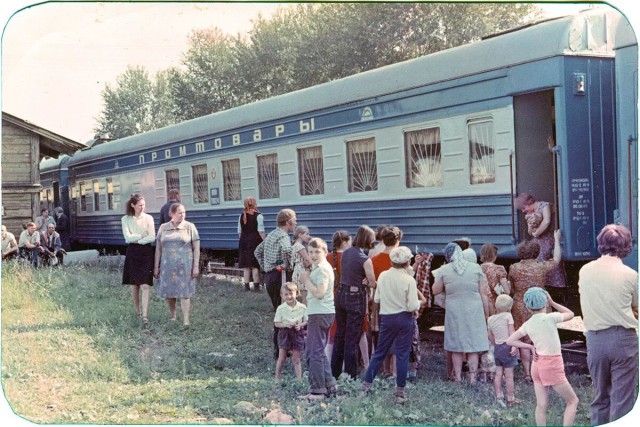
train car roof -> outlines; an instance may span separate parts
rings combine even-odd
[[[629,25],[624,16],[613,10],[592,9],[581,13],[553,20],[548,20],[522,29],[399,63],[364,72],[326,83],[226,110],[163,128],[105,143],[76,153],[68,165],[78,164],[127,152],[158,147],[163,145],[197,138],[291,116],[306,113],[341,104],[345,104],[497,69],[561,55],[588,55],[613,57],[615,45],[615,28],[622,23]]]
[[[43,158],[39,164],[40,172],[43,173],[52,170],[67,169],[67,164],[72,157],[66,155],[62,155],[57,158],[47,157]]]

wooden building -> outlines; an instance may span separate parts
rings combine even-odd
[[[84,147],[84,145],[54,133],[10,114],[2,112],[1,186],[2,190],[2,224],[6,225],[8,230],[17,236],[22,230],[22,224],[32,220],[40,214],[40,195],[41,187],[40,182],[39,163],[46,156],[57,157],[61,154],[73,155],[76,151]]]

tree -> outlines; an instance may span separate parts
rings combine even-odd
[[[184,71],[173,69],[169,71],[169,85],[173,101],[173,115],[179,120],[185,120],[198,117],[229,108],[237,104],[237,96],[232,84],[234,70],[233,39],[225,35],[217,28],[203,30],[194,30],[190,36],[190,46],[183,59],[183,65]]]
[[[128,67],[124,73],[117,77],[115,88],[107,83],[102,93],[104,107],[95,129],[98,134],[107,135],[111,138],[116,139],[144,132],[172,124],[176,122],[171,113],[171,99],[168,95],[167,72],[161,72],[156,77],[156,85],[151,81],[146,70],[139,67]]]
[[[155,83],[150,82],[143,68],[130,68],[118,79],[115,89],[107,85],[103,93],[105,108],[98,123],[98,130],[108,132],[114,137],[121,137],[197,117],[304,88],[475,41],[484,36],[509,29],[539,17],[541,12],[535,5],[518,3],[308,3],[280,9],[268,20],[260,16],[253,22],[253,27],[246,37],[229,37],[217,28],[194,30],[190,36],[190,45],[179,68],[172,68],[157,75]]]
[[[242,88],[242,101],[248,102],[285,93],[420,56],[479,40],[482,36],[511,28],[535,17],[536,6],[529,4],[359,3],[328,3],[324,4],[306,4],[288,9],[282,9],[269,20],[257,19],[247,40],[236,46],[236,87]]]

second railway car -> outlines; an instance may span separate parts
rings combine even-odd
[[[514,194],[525,191],[555,204],[555,225],[563,230],[563,259],[578,264],[598,257],[595,238],[602,225],[621,220],[635,226],[637,171],[635,167],[637,124],[633,100],[620,107],[618,98],[637,95],[637,42],[625,17],[615,12],[594,10],[496,35],[473,43],[123,139],[96,144],[65,161],[68,170],[69,208],[73,221],[73,238],[78,244],[103,248],[124,245],[120,222],[126,200],[135,191],[146,198],[147,210],[157,219],[169,188],[179,188],[189,219],[197,225],[205,250],[227,254],[237,249],[237,224],[244,196],[256,196],[268,230],[275,228],[275,213],[284,206],[296,210],[299,223],[309,226],[313,235],[329,240],[335,229],[355,231],[359,225],[397,224],[404,232],[403,244],[439,254],[448,241],[466,235],[476,245],[491,241],[499,246],[501,259],[515,259],[515,245],[526,237],[525,222],[511,205]],[[626,76],[636,75],[632,83],[615,81],[621,65],[616,63],[616,48],[626,48]],[[628,69],[635,53],[635,70]],[[548,141],[556,142],[550,151]]]

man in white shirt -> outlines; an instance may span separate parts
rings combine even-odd
[[[2,225],[1,238],[2,236],[2,260],[10,259],[16,257],[19,249],[18,244],[13,234],[7,231],[6,225]]]
[[[621,225],[611,224],[605,226],[597,237],[598,249],[602,256],[582,267],[579,273],[579,283],[580,300],[587,344],[587,363],[595,388],[594,398],[590,406],[592,425],[600,425],[615,421],[633,409],[635,391],[638,387],[638,311],[638,273],[622,263],[622,259],[630,254],[632,246],[632,236],[629,230]]]
[[[18,244],[20,257],[31,262],[34,267],[38,267],[40,246],[40,235],[36,229],[36,225],[33,221],[26,224],[27,228],[21,233]]]

